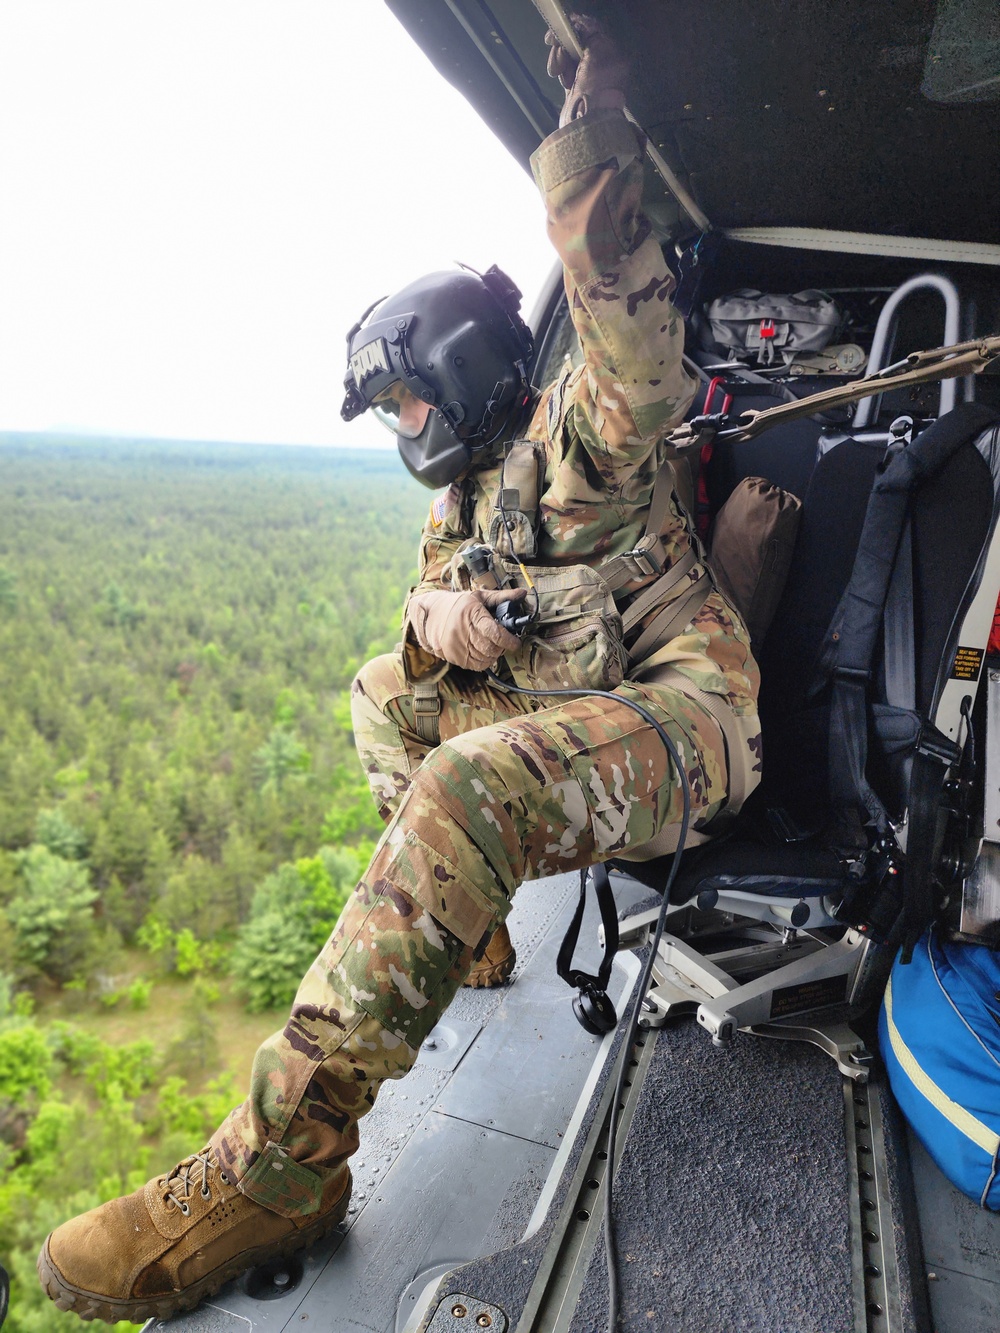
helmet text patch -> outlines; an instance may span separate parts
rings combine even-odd
[[[362,387],[364,380],[377,371],[388,371],[390,367],[386,348],[384,340],[380,337],[363,346],[350,358],[349,365],[358,388]]]

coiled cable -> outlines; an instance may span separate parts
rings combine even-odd
[[[671,890],[678,873],[690,822],[691,806],[690,784],[677,748],[664,727],[645,706],[616,692],[588,689],[565,689],[539,690],[528,689],[503,680],[490,670],[486,675],[494,686],[503,691],[538,697],[598,697],[625,704],[637,713],[657,732],[679,776],[682,796],[682,812],[677,845],[663,892],[663,899],[647,958],[637,988],[622,1046],[609,1121],[603,1226],[608,1279],[608,1333],[615,1333],[619,1308],[619,1288],[613,1218],[613,1188],[617,1131],[631,1050],[636,1039],[642,1005],[651,982],[653,968],[669,908]]]

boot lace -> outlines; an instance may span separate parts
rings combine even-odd
[[[165,1187],[163,1197],[165,1204],[179,1208],[183,1216],[188,1216],[191,1210],[188,1201],[193,1195],[194,1189],[198,1188],[203,1199],[208,1199],[211,1194],[210,1182],[215,1174],[225,1184],[231,1186],[235,1183],[220,1166],[210,1146],[185,1159],[163,1178]]]

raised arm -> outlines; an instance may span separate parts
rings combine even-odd
[[[613,86],[625,72],[608,54],[606,37],[591,28],[580,35],[590,43],[578,69],[559,48],[549,68],[569,85],[563,126],[545,140],[532,159],[533,170],[545,202],[549,234],[564,265],[569,309],[583,348],[586,368],[575,387],[575,423],[589,450],[637,462],[647,454],[656,438],[682,417],[693,396],[696,384],[682,367],[683,322],[669,300],[675,284],[642,207],[642,136],[619,109],[625,98]]]

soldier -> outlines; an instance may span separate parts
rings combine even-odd
[[[664,431],[683,416],[694,389],[682,366],[683,323],[669,302],[672,280],[640,205],[642,139],[622,113],[625,68],[605,35],[582,20],[580,67],[551,39],[550,70],[569,88],[559,127],[532,159],[586,361],[537,396],[524,373],[531,338],[517,313],[517,291],[499,272],[434,274],[373,308],[351,335],[346,417],[371,407],[388,418],[409,471],[432,487],[451,486],[432,506],[420,548],[420,581],[407,600],[402,653],[376,659],[359,673],[353,696],[359,750],[389,827],[329,940],[303,980],[286,1026],[257,1051],[248,1099],[221,1124],[208,1146],[130,1196],[112,1201],[53,1231],[38,1260],[41,1283],[58,1304],[87,1318],[138,1321],[188,1308],[245,1268],[319,1239],[346,1216],[359,1120],[371,1107],[382,1080],[405,1076],[429,1030],[478,962],[503,976],[510,956],[488,959],[487,950],[520,882],[676,840],[683,785],[657,732],[624,701],[637,700],[665,727],[685,765],[696,830],[735,805],[757,779],[757,672],[743,625],[712,583],[665,464]],[[619,698],[556,699],[506,692],[483,673],[499,661],[504,680],[530,688],[611,688]],[[523,640],[494,618],[502,601],[510,623],[530,621]]]

